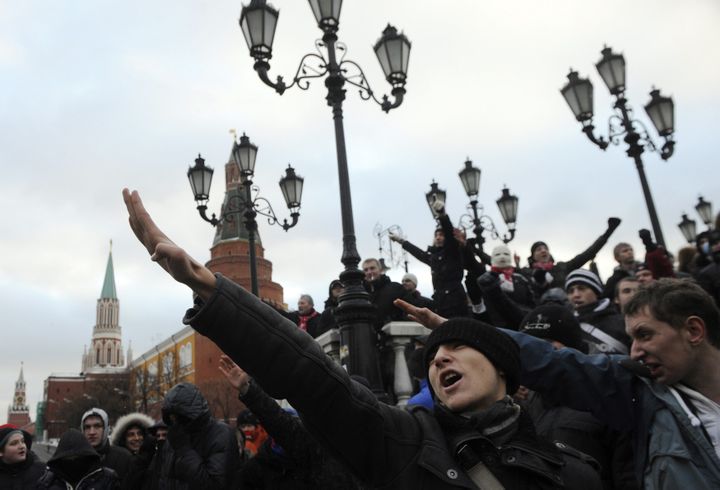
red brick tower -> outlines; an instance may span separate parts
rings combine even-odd
[[[223,207],[223,213],[228,212],[228,217],[217,226],[213,245],[210,250],[212,258],[205,264],[211,271],[220,273],[249,290],[251,289],[249,247],[248,235],[244,224],[245,200],[245,191],[240,181],[239,169],[231,156],[225,166],[226,192]],[[264,249],[258,232],[256,232],[255,244],[259,294],[261,298],[270,300],[280,304],[283,304],[283,287],[272,281],[272,263],[264,258]]]
[[[26,394],[26,390],[23,372],[23,367],[21,362],[21,368],[18,380],[16,382],[13,403],[9,408],[7,422],[21,428],[29,425],[31,421],[29,414],[29,408],[27,404]]]

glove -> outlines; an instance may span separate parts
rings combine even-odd
[[[173,449],[177,450],[184,447],[189,447],[191,444],[190,435],[187,431],[181,424],[176,424],[170,427],[167,435],[167,439]]]
[[[432,209],[439,215],[445,214],[444,213],[444,209],[445,205],[444,201],[440,200],[441,199],[437,199],[433,202],[432,207]]]
[[[390,240],[401,244],[406,240],[403,239],[398,235],[394,233],[389,233],[388,235]]]
[[[483,291],[488,291],[499,286],[500,283],[498,274],[494,272],[489,271],[482,274],[477,280],[477,284],[479,288]]]
[[[646,229],[639,230],[639,235],[648,252],[651,252],[657,249],[657,244],[653,242],[650,231]]]
[[[546,271],[542,269],[536,269],[533,273],[533,280],[539,285],[544,285],[546,281]]]
[[[620,225],[621,221],[621,219],[616,217],[612,217],[608,218],[608,232],[611,233]]]

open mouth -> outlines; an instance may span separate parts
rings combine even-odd
[[[455,371],[449,370],[451,371],[447,371],[441,375],[440,380],[441,385],[444,389],[452,386],[458,382],[459,382],[462,377],[463,376]]]

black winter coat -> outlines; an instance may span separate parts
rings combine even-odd
[[[720,263],[714,262],[704,268],[698,273],[697,282],[712,296],[715,301],[717,306],[720,307]]]
[[[612,430],[588,412],[583,412],[561,406],[546,405],[540,394],[531,391],[527,400],[521,403],[534,422],[538,434],[549,440],[562,442],[594,458],[599,464],[601,469],[600,473],[605,490],[634,490],[639,488],[634,472],[634,461],[631,437],[629,433]]]
[[[603,299],[597,302],[576,309],[576,315],[583,329],[583,340],[589,345],[589,353],[609,353],[628,354],[632,342],[625,330],[625,323],[624,316],[618,312],[609,299]],[[596,328],[607,334],[625,346],[626,352],[619,349],[614,349],[609,345],[603,346],[602,342],[587,331],[588,325]]]
[[[133,468],[133,459],[132,455],[126,448],[118,446],[111,445],[108,439],[96,450],[101,459],[100,461],[102,466],[109,468],[115,471],[121,482],[121,487],[126,488]]]
[[[38,481],[44,474],[46,469],[45,463],[39,461],[36,455],[28,448],[25,461],[12,465],[6,464],[0,460],[0,490],[18,490],[35,489]]]
[[[402,243],[403,248],[420,261],[430,266],[434,291],[433,299],[437,313],[446,318],[461,316],[467,316],[467,298],[462,283],[464,271],[461,246],[454,236],[454,229],[449,217],[444,213],[439,219],[444,236],[444,245],[440,247],[430,246],[425,252],[407,240]]]
[[[170,425],[168,439],[163,446],[162,462],[160,484],[160,489],[217,490],[228,488],[239,459],[239,452],[234,431],[227,425],[212,418],[207,402],[197,387],[189,383],[182,383],[167,394],[163,404],[163,420],[167,419],[169,414],[175,414],[191,422],[184,425]]]
[[[532,267],[532,256],[528,259],[530,263],[529,267],[519,270],[533,285],[536,299],[540,297],[546,291],[551,288],[557,287],[565,289],[565,281],[568,274],[573,271],[580,268],[586,263],[594,259],[597,254],[607,242],[614,229],[609,229],[594,242],[587,249],[566,262],[559,262],[555,264],[549,272],[553,279],[549,282],[545,281],[544,273],[541,282],[534,277],[538,270]]]
[[[478,431],[459,427],[450,429],[433,414],[418,406],[409,411],[379,402],[370,390],[351,380],[347,372],[328,357],[314,340],[244,289],[218,275],[216,290],[204,306],[201,302],[187,312],[184,321],[211,339],[274,397],[287,399],[301,415],[304,425],[317,440],[365,483],[374,488],[403,489],[435,489],[476,488],[459,464],[455,446],[449,446],[451,440],[474,445],[479,444],[478,453],[494,469],[499,468],[496,476],[506,483],[506,488],[581,488],[588,490],[600,488],[597,477],[587,465],[551,446],[531,443],[532,430],[513,429],[506,442],[487,445]],[[508,485],[521,480],[522,485]]]
[[[77,490],[117,490],[121,488],[119,479],[115,471],[109,468],[101,466],[100,456],[91,446],[83,434],[75,429],[70,429],[61,436],[58,446],[53,456],[47,462],[48,470],[38,483],[37,489],[66,490],[71,487]],[[68,486],[75,482],[75,486]]]
[[[383,274],[377,279],[371,282],[365,281],[364,286],[366,290],[369,294],[371,303],[376,307],[376,315],[375,328],[379,331],[387,322],[402,320],[404,317],[404,313],[393,305],[394,300],[404,297],[405,290],[401,284],[391,281],[389,277]]]

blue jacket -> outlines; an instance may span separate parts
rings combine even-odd
[[[549,343],[518,332],[503,330],[514,338],[521,348],[522,369],[521,384],[541,393],[548,401],[591,413],[613,429],[633,432],[637,477],[645,489],[720,489],[720,462],[703,429],[692,425],[688,414],[666,386],[638,376],[620,364],[628,356],[610,355],[586,355],[569,348],[555,350]]]

